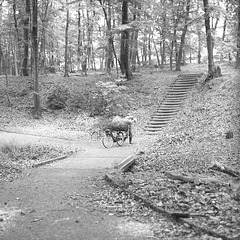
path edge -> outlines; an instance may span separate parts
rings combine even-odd
[[[65,159],[69,156],[68,155],[64,155],[59,157],[54,158],[41,162],[37,163],[32,165],[32,168],[36,168],[44,165],[52,163],[59,160]]]

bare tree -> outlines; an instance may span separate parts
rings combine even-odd
[[[69,11],[68,0],[66,0],[66,9],[67,7],[66,12],[67,10],[66,15],[66,19],[65,34],[65,70],[64,77],[69,77],[68,68],[68,38],[69,22]]]
[[[205,23],[206,35],[207,44],[208,58],[208,75],[211,76],[213,74],[214,68],[213,49],[213,43],[211,31],[210,24],[210,17],[209,8],[209,4],[208,0],[203,0],[204,8]]]
[[[126,29],[122,31],[121,40],[121,54],[120,58],[121,64],[121,71],[124,76],[129,80],[131,79],[132,75],[130,68],[129,59],[129,30]],[[128,22],[128,0],[123,0],[122,5],[122,24],[127,24]]]
[[[32,2],[33,14],[33,18],[32,23],[33,21],[32,30],[32,44],[33,48],[34,64],[34,111],[33,113],[35,118],[37,118],[41,117],[41,109],[40,100],[39,89],[38,70],[38,2],[37,0],[33,0]]]
[[[187,4],[186,7],[186,13],[184,26],[183,31],[181,37],[180,48],[179,46],[178,56],[176,64],[176,71],[180,71],[180,68],[183,54],[183,50],[185,42],[185,37],[187,32],[188,24],[188,20],[190,8],[190,0],[188,0],[186,4]]]
[[[22,65],[22,72],[23,76],[29,76],[28,66],[29,50],[29,28],[30,10],[30,0],[26,0],[25,3],[25,12],[26,12],[23,23],[24,25],[24,55]]]
[[[236,63],[235,68],[239,68],[238,69],[240,68],[240,0],[238,0],[238,21],[237,36],[237,50]]]
[[[11,102],[9,94],[9,82],[8,78],[7,71],[5,63],[5,61],[1,46],[1,38],[0,41],[0,60],[1,60],[0,62],[2,62],[2,66],[5,76],[6,81],[5,82],[6,86],[6,90],[7,106],[9,107],[11,106]]]

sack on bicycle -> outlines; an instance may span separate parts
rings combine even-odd
[[[111,128],[114,130],[124,131],[128,131],[129,126],[131,126],[134,121],[136,121],[134,117],[133,116],[129,116],[125,117],[124,118],[119,116],[115,116],[112,120],[110,124]]]
[[[111,125],[111,127],[110,125],[112,131],[123,131],[128,132],[129,140],[130,145],[132,142],[132,131],[131,127],[133,122],[136,122],[136,118],[132,117],[134,116],[128,116],[124,117],[124,118],[119,116],[115,116],[112,120]]]

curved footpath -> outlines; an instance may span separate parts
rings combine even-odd
[[[148,238],[151,234],[147,225],[140,231],[135,223],[130,224],[123,219],[98,210],[90,200],[90,195],[100,190],[94,184],[93,180],[100,178],[110,169],[130,155],[134,154],[140,139],[136,139],[133,145],[126,144],[121,147],[115,145],[110,149],[104,149],[100,142],[94,142],[79,141],[86,151],[77,153],[69,158],[62,160],[37,168],[27,170],[25,174],[18,179],[11,182],[6,182],[0,186],[0,240],[56,240],[136,240],[142,240]],[[0,143],[7,141],[12,141],[24,143],[45,141],[49,140],[68,144],[72,144],[70,140],[50,139],[28,135],[0,132]]]

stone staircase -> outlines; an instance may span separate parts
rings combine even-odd
[[[183,102],[186,98],[190,89],[192,88],[195,83],[197,83],[198,79],[201,75],[199,74],[184,74],[178,76],[177,80],[173,83],[165,97],[162,103],[153,113],[149,121],[145,127],[145,130],[147,134],[156,134],[174,118],[180,109]]]

